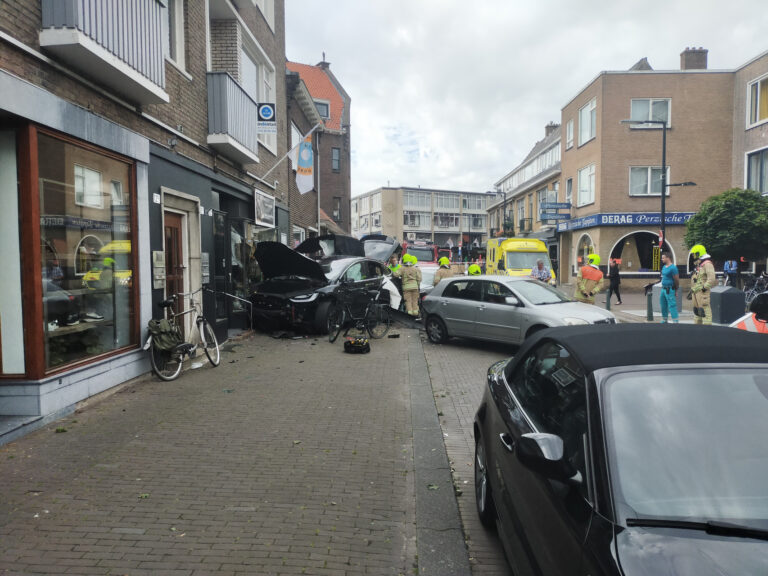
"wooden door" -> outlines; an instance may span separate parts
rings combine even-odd
[[[164,212],[164,219],[165,256],[166,276],[166,297],[170,297],[174,294],[184,293],[184,269],[182,238],[182,216],[178,214],[170,212]],[[184,306],[181,304],[176,308],[180,309]]]

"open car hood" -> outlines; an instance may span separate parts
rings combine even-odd
[[[266,241],[258,243],[255,252],[255,257],[266,279],[270,279],[278,277],[297,276],[328,282],[319,263],[278,242]]]
[[[403,251],[399,242],[394,237],[378,234],[364,235],[360,241],[362,244],[365,252],[365,256],[377,260],[387,263],[392,255],[396,253],[399,254]]]
[[[348,256],[352,257],[361,256],[365,256],[363,245],[360,240],[350,236],[330,234],[308,238],[297,246],[295,250],[302,254],[315,254],[319,252],[316,257],[321,258]]]

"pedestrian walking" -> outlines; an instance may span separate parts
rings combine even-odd
[[[544,264],[543,259],[538,259],[534,268],[532,268],[530,275],[533,278],[541,281],[546,283],[551,280],[551,274],[548,268]]]
[[[576,289],[573,297],[578,301],[586,303],[594,304],[595,296],[602,288],[603,280],[603,272],[598,268],[601,260],[599,254],[589,254],[587,258],[588,263],[580,268],[577,277]]]
[[[608,274],[609,282],[609,286],[607,294],[607,301],[611,299],[613,293],[615,293],[617,298],[617,305],[621,305],[622,303],[620,292],[620,271],[617,259],[610,259]]]
[[[663,265],[661,273],[660,309],[662,318],[661,323],[667,323],[668,314],[670,315],[673,323],[678,323],[677,296],[679,289],[679,272],[677,266],[672,262],[671,253],[664,251],[661,256]]]
[[[691,289],[694,311],[694,320],[695,324],[712,325],[712,314],[710,302],[710,291],[717,283],[716,272],[710,256],[703,245],[697,244],[691,250],[696,268],[691,277]]]
[[[402,259],[404,264],[394,272],[393,275],[402,279],[402,288],[407,314],[416,318],[419,316],[419,289],[422,278],[421,271],[417,264],[417,258],[411,254],[405,254]]]
[[[442,257],[438,262],[440,267],[435,273],[433,280],[433,285],[436,286],[442,279],[447,278],[454,276],[449,259],[446,257]]]

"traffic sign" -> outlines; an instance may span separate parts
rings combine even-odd
[[[541,210],[552,209],[571,209],[571,202],[542,202],[539,206]]]
[[[540,215],[541,220],[567,220],[571,218],[570,214],[562,213],[551,213],[541,212]]]

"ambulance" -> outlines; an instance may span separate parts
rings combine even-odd
[[[535,265],[540,258],[551,274],[551,285],[555,284],[555,272],[550,261],[548,248],[542,240],[527,238],[492,238],[487,241],[486,250],[486,274],[491,275],[528,276]]]

